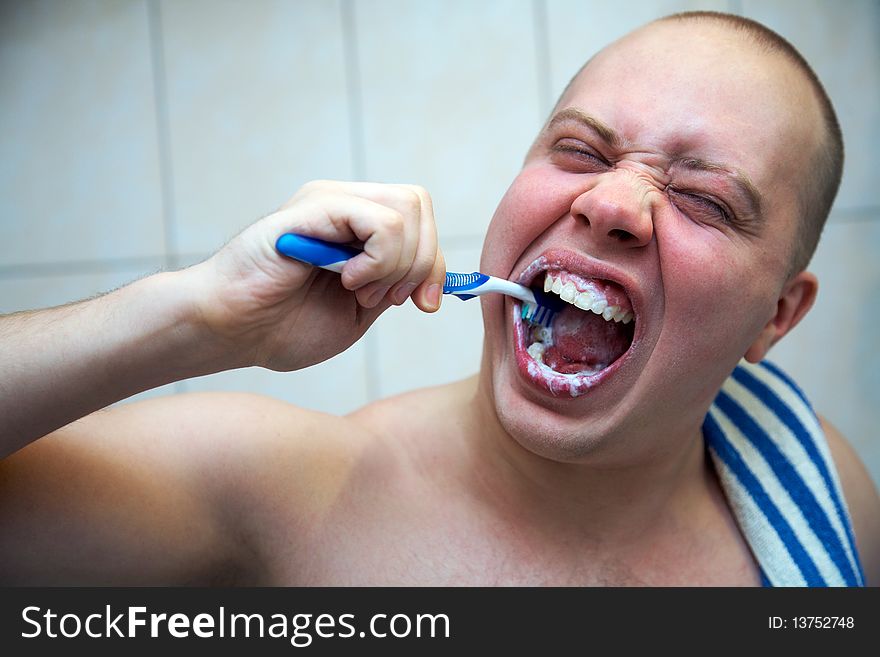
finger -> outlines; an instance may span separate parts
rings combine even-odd
[[[303,188],[314,191],[311,193],[325,194],[329,193],[351,195],[370,200],[398,211],[405,220],[406,226],[412,225],[418,227],[423,214],[423,205],[427,204],[429,211],[431,207],[430,197],[425,189],[416,185],[337,181],[314,181]],[[409,269],[418,244],[419,234],[407,230],[405,234],[405,242],[401,251],[400,269]]]
[[[342,274],[342,285],[348,289],[356,290],[368,284],[393,275],[399,268],[403,244],[404,220],[396,210],[362,197],[320,191],[303,198],[298,204],[281,211],[272,217],[272,227],[267,232],[267,238],[274,246],[274,240],[284,232],[293,232],[338,243],[363,242],[363,251],[345,264]]]
[[[420,197],[421,202],[420,207],[419,238],[417,250],[410,268],[403,278],[391,292],[391,298],[393,302],[399,305],[414,293],[433,271],[437,260],[438,246],[438,241],[432,201],[428,192],[424,188],[416,186],[406,186]],[[431,311],[436,310],[438,306],[430,305]]]
[[[363,308],[375,308],[381,304],[387,306],[391,305],[390,301],[386,298],[391,286],[378,282],[373,282],[358,289],[355,292],[358,302]]]
[[[420,310],[430,313],[436,312],[440,308],[442,300],[442,290],[445,282],[446,270],[445,259],[440,249],[438,247],[430,272],[426,278],[416,289],[412,296],[413,302]]]
[[[352,227],[358,237],[364,241],[364,251],[373,256],[373,248],[382,248],[386,236],[395,236],[399,241],[399,249],[398,258],[394,266],[390,268],[391,260],[386,261],[389,267],[386,275],[378,281],[389,289],[398,285],[412,268],[415,257],[420,247],[422,216],[422,199],[416,192],[407,186],[393,185],[386,185],[381,203],[396,211],[387,216],[388,223],[380,226],[364,224],[354,220]]]
[[[407,251],[413,247],[407,245],[407,220],[396,210],[382,206],[385,211],[372,217],[355,217],[352,221],[352,228],[356,236],[363,244],[363,253],[346,263],[343,273],[343,284],[347,279],[368,281],[376,286],[389,288],[397,282],[403,274],[401,261],[408,257]]]
[[[426,190],[420,186],[354,182],[326,181],[315,181],[306,184],[286,206],[312,207],[316,205],[325,206],[334,237],[326,237],[334,241],[360,241],[365,254],[350,261],[343,272],[343,286],[356,291],[359,302],[366,307],[374,307],[390,292],[389,302],[402,303],[418,286],[432,270],[436,257],[436,231],[431,200]],[[339,206],[329,203],[328,198],[357,197],[397,211],[398,214],[364,211],[346,217]],[[306,229],[309,234],[322,237],[327,235],[327,226],[315,225]],[[311,213],[312,219],[321,213]],[[393,251],[397,249],[396,263]]]

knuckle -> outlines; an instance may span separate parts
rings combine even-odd
[[[326,181],[320,180],[310,180],[304,184],[301,188],[302,191],[309,192],[315,191],[322,188],[325,182]]]
[[[410,213],[418,217],[422,208],[422,198],[416,186],[412,185],[401,185],[399,189],[398,197],[401,204]]]
[[[414,184],[407,184],[402,186],[415,194],[421,199],[424,199],[430,197],[426,188],[420,185]]]
[[[415,193],[419,200],[420,205],[422,209],[431,210],[432,208],[432,200],[429,192],[425,187],[418,185],[408,185],[407,187]]]
[[[320,197],[328,192],[328,188],[327,181],[323,180],[311,180],[302,185],[297,193],[300,198],[309,198]]]
[[[389,207],[382,220],[382,227],[385,232],[395,237],[398,237],[404,233],[405,219],[402,213]]]

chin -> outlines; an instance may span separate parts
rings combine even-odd
[[[558,416],[543,418],[539,409],[517,406],[515,401],[499,399],[496,405],[499,421],[507,434],[526,451],[546,459],[562,463],[584,463],[589,461],[591,456],[601,449],[606,442],[601,436],[593,432],[587,423],[582,422],[576,427],[565,426],[568,422],[560,422]]]
[[[493,360],[493,354],[487,351],[483,369],[491,394],[491,401],[503,432],[526,451],[543,458],[562,463],[581,464],[617,461],[625,456],[631,446],[633,431],[632,421],[635,416],[627,412],[624,404],[619,402],[608,406],[603,401],[584,395],[577,397],[552,395],[524,381],[518,367],[509,356]]]
[[[568,462],[583,460],[619,435],[627,420],[626,408],[632,403],[633,391],[650,352],[643,317],[644,298],[628,274],[583,255],[562,249],[546,250],[510,278],[556,301],[560,309],[548,326],[533,324],[523,319],[521,301],[496,294],[482,299],[487,339],[484,366],[490,368],[496,411],[504,429],[527,450],[551,459]]]

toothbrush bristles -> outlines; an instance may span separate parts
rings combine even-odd
[[[538,325],[549,326],[555,313],[551,310],[541,305],[532,303],[523,303],[521,314],[522,319],[534,325]]]

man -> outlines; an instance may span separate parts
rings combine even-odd
[[[532,286],[547,284],[576,304],[582,295],[635,317],[626,324],[571,304],[544,334],[519,320],[517,301],[496,294],[482,298],[486,345],[479,374],[471,379],[376,402],[345,417],[333,417],[247,394],[180,395],[94,412],[134,393],[180,379],[252,364],[287,371],[320,363],[354,343],[384,310],[409,298],[426,313],[439,309],[444,269],[427,192],[413,186],[323,182],[306,185],[280,211],[251,226],[212,258],[184,271],[154,275],[96,300],[2,319],[2,455],[0,474],[0,576],[5,583],[205,583],[331,585],[463,584],[752,585],[789,582],[775,565],[788,551],[804,583],[861,583],[855,556],[843,505],[829,522],[836,536],[805,525],[798,506],[777,526],[778,508],[761,506],[778,533],[747,525],[750,499],[764,505],[775,481],[740,469],[741,457],[713,438],[735,414],[705,416],[740,359],[756,362],[806,314],[816,294],[816,279],[804,271],[837,188],[842,156],[830,104],[798,58],[760,27],[732,16],[697,14],[657,21],[606,48],[590,61],[567,88],[492,218],[480,270]],[[835,430],[824,423],[868,583],[880,582],[880,501],[861,463]],[[273,242],[285,231],[362,244],[365,252],[348,263],[341,276],[278,257]],[[736,498],[729,471],[757,479],[749,497]],[[803,566],[799,536],[821,537]],[[810,453],[827,449],[821,437],[803,444]],[[720,460],[706,457],[708,441]]]

